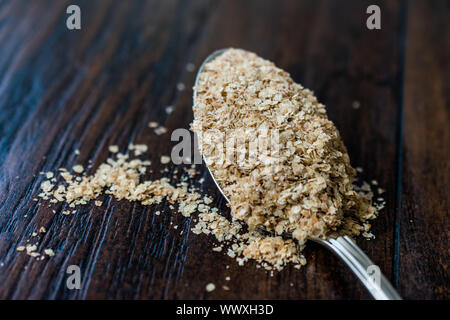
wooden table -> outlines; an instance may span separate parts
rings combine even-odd
[[[94,168],[108,157],[108,145],[117,144],[124,150],[130,142],[150,145],[147,157],[154,162],[154,172],[160,172],[159,157],[171,152],[170,130],[188,127],[192,119],[191,98],[195,73],[185,70],[188,63],[198,65],[213,50],[226,47],[245,48],[273,61],[291,74],[294,79],[315,92],[342,134],[354,166],[364,167],[363,179],[376,179],[385,190],[386,208],[372,226],[377,239],[370,241],[358,239],[358,243],[407,299],[448,299],[449,161],[450,37],[450,3],[444,0],[376,1],[381,9],[381,30],[368,30],[366,9],[373,1],[296,1],[229,1],[75,1],[81,8],[81,30],[67,30],[66,9],[73,1],[0,1],[0,299],[370,299],[369,295],[344,265],[328,251],[312,244],[306,250],[307,266],[300,270],[289,267],[272,277],[252,263],[240,267],[226,255],[212,251],[213,238],[191,234],[193,221],[171,211],[166,205],[146,206],[104,197],[105,206],[85,205],[70,217],[59,213],[68,205],[34,201],[44,177],[38,173],[93,160]],[[41,262],[15,250],[27,241],[38,242],[38,249],[53,248],[56,255]],[[79,265],[82,278],[80,291],[66,288],[68,265]],[[198,166],[206,180],[201,189],[216,198],[216,205],[225,212],[226,206],[208,177],[204,166]],[[158,137],[147,126],[148,121],[158,121],[170,129],[167,134]],[[204,286],[211,281],[219,288],[208,294]],[[169,228],[171,222],[179,224],[184,234]],[[164,108],[169,104],[175,107],[174,113],[167,115]],[[43,225],[48,233],[32,236]],[[177,90],[178,83],[185,83],[186,91]],[[231,288],[228,292],[220,288],[225,284]],[[156,217],[155,210],[162,210],[163,214]]]

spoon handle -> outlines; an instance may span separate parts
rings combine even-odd
[[[376,300],[402,300],[402,299],[388,280],[380,271],[379,267],[375,265],[363,251],[347,236],[341,236],[335,239],[322,240],[318,239],[314,239],[314,241],[323,245],[328,248],[344,261],[347,265],[360,280]]]

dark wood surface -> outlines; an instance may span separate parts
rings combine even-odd
[[[398,284],[401,291],[427,298],[449,298],[449,234],[450,226],[449,219],[450,141],[449,123],[450,119],[450,84],[444,75],[450,73],[450,26],[449,22],[450,2],[418,2],[411,6],[408,12],[408,36],[405,66],[404,97],[403,109],[404,114],[403,147],[401,188],[402,194],[399,221],[396,227],[398,251]]]
[[[366,9],[373,1],[258,1],[37,1],[0,1],[0,298],[9,299],[370,299],[369,295],[344,265],[328,251],[313,244],[306,249],[307,266],[300,270],[289,267],[272,277],[251,263],[241,267],[225,255],[211,251],[214,243],[211,237],[190,233],[193,221],[171,211],[166,204],[147,207],[102,196],[103,207],[84,206],[71,216],[56,214],[65,208],[64,204],[48,206],[42,201],[33,201],[44,178],[37,173],[93,160],[94,168],[108,157],[107,145],[118,144],[123,151],[130,142],[149,144],[155,175],[159,172],[159,157],[171,151],[170,130],[188,127],[192,119],[191,90],[195,74],[185,70],[190,61],[197,66],[212,50],[232,46],[254,51],[291,73],[295,80],[314,90],[340,131],[347,146],[353,165],[364,168],[363,179],[376,179],[385,190],[386,208],[372,226],[377,239],[370,241],[358,239],[358,243],[407,299],[448,299],[448,261],[449,107],[450,6],[448,1],[377,1],[382,10],[382,30],[366,29]],[[15,250],[28,239],[36,239],[40,249],[52,247],[57,255],[40,262]],[[79,3],[82,13],[82,30],[70,31],[65,27],[66,6]],[[81,290],[67,290],[65,271],[69,265],[80,265],[82,276]],[[206,180],[201,186],[202,190],[216,198],[216,205],[224,211],[228,210],[202,166],[198,166]],[[167,134],[158,137],[147,126],[148,121],[157,121],[170,128]],[[214,282],[219,288],[211,293],[205,293],[205,284]],[[49,231],[43,236],[31,237],[42,225]],[[168,105],[175,105],[175,112],[168,116],[163,109]],[[184,83],[187,89],[181,92],[176,89],[177,83]],[[169,227],[171,222],[181,225],[176,231]],[[353,101],[360,101],[360,109],[352,108]],[[220,289],[226,283],[231,291]]]

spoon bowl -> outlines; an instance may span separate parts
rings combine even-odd
[[[350,237],[346,236],[340,236],[335,238],[322,239],[318,238],[311,238],[309,239],[329,249],[342,260],[353,272],[367,289],[374,299],[379,300],[401,300],[401,298],[385,276],[380,272],[380,268],[372,262],[368,256],[356,245]],[[228,50],[229,49],[220,49],[210,54],[203,62],[199,68],[195,80],[193,95],[193,105],[195,106],[197,95],[196,87],[206,64],[210,62]],[[207,164],[205,156],[203,155],[203,160],[214,182],[224,198],[229,202],[228,198],[223,191]],[[266,230],[265,226],[260,226],[256,229],[263,234],[273,236],[274,232]],[[292,238],[292,234],[288,233],[283,233],[284,237]]]

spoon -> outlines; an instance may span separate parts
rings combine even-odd
[[[322,239],[316,238],[309,239],[329,249],[343,261],[359,279],[375,300],[402,300],[401,298],[385,276],[380,272],[380,268],[372,262],[368,256],[347,236],[339,236],[335,238]],[[199,81],[200,76],[206,63],[210,62],[229,49],[221,49],[214,52],[207,57],[199,68],[195,81],[193,95],[193,100],[194,106],[196,101],[197,93],[195,89]],[[208,166],[207,167],[209,172],[217,187],[228,203],[229,200],[217,182]],[[266,230],[263,226],[260,226],[259,231],[266,234],[272,233]],[[283,235],[292,238],[292,234],[285,234]],[[205,157],[203,155],[203,159],[206,165]]]

